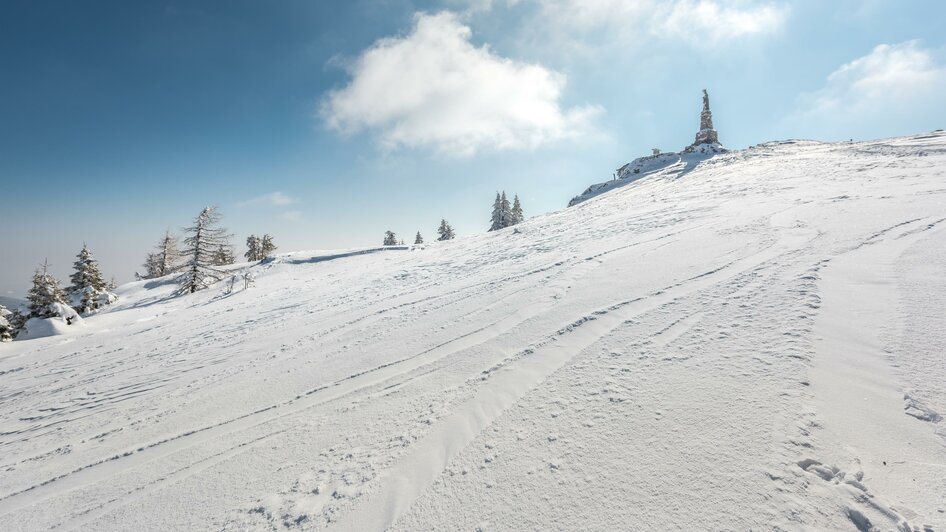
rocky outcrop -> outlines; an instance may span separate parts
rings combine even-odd
[[[701,114],[700,129],[696,135],[695,141],[691,146],[695,147],[704,144],[719,144],[718,134],[713,125],[712,116],[710,109],[709,99],[707,91],[703,89],[703,108]]]

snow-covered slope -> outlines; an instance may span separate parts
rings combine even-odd
[[[617,169],[611,180],[591,185],[580,194],[574,197],[569,201],[568,206],[573,206],[610,191],[628,185],[646,177],[657,176],[667,179],[675,179],[681,177],[687,172],[695,168],[702,162],[712,157],[730,151],[718,144],[702,144],[694,146],[690,146],[680,152],[665,152],[637,158]]]
[[[946,297],[946,135],[933,134],[863,143],[776,142],[709,158],[684,173],[655,173],[632,184],[510,229],[409,250],[291,254],[255,267],[255,285],[226,294],[223,286],[187,297],[172,297],[173,286],[159,280],[122,286],[119,303],[89,319],[80,334],[0,345],[0,529],[181,530],[308,529],[373,530],[786,529],[946,528],[946,383],[944,301]]]

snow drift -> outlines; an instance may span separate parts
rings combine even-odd
[[[686,172],[655,170],[627,185],[508,229],[405,250],[283,254],[275,260],[235,267],[254,273],[254,285],[228,290],[222,283],[191,296],[174,297],[175,285],[161,279],[120,286],[117,303],[88,318],[81,333],[0,345],[0,529],[183,530],[578,529],[938,529],[946,527],[946,444],[941,413],[946,412],[946,327],[941,306],[946,294],[946,135],[939,133],[861,143],[776,142],[687,162]]]

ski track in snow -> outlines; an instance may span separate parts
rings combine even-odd
[[[293,253],[259,266],[255,287],[229,295],[216,288],[187,298],[169,297],[174,287],[160,281],[122,286],[122,300],[74,335],[0,345],[0,528],[6,530],[79,529],[338,529],[609,529],[622,528],[934,530],[946,528],[945,326],[938,310],[946,293],[944,276],[946,135],[935,134],[863,143],[778,142],[715,157],[682,175],[657,173],[564,211],[534,217],[514,232],[507,230],[409,250]]]

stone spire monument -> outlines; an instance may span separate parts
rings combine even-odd
[[[703,93],[703,108],[701,114],[700,129],[696,135],[695,141],[692,146],[697,146],[703,144],[719,144],[718,136],[717,132],[714,128],[712,120],[712,114],[710,110],[709,98],[706,90],[704,88]]]

